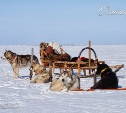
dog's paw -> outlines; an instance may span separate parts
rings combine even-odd
[[[36,83],[36,80],[32,79],[34,80],[30,80],[30,83]]]
[[[66,88],[65,85],[61,91],[62,92],[68,92],[68,88]]]
[[[20,78],[18,76],[14,76],[15,79]]]

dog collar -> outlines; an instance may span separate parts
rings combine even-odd
[[[16,57],[16,55],[14,55],[10,60],[11,64],[13,61]]]
[[[105,68],[101,71],[100,75],[105,71],[106,71],[107,68]]]

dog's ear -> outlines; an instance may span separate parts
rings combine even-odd
[[[70,68],[69,72],[72,76],[73,72]]]
[[[49,46],[49,43],[46,43],[46,46]]]
[[[8,52],[13,52],[9,50],[8,50]]]
[[[97,65],[99,65],[100,64],[97,60]]]

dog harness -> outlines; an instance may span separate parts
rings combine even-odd
[[[9,59],[10,64],[11,63],[15,60],[16,56],[15,54],[11,59]]]
[[[101,71],[100,76],[105,70],[106,72],[107,68],[105,68]]]

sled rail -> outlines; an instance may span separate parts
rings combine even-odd
[[[126,90],[125,86],[124,88],[115,88],[111,89],[113,88],[107,89],[89,89],[85,91],[90,91],[103,90]]]

